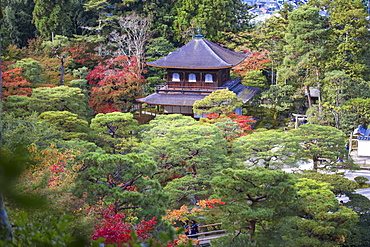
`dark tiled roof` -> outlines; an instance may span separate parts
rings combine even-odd
[[[203,94],[169,93],[154,93],[146,97],[135,100],[141,103],[144,103],[154,105],[163,105],[184,106],[193,106],[194,102],[202,99],[208,95]],[[248,102],[259,90],[258,88],[254,88],[245,86],[240,84],[235,84],[230,90],[234,92],[239,98],[243,100],[244,103]]]
[[[239,53],[231,51],[222,47],[203,38],[195,38],[188,43],[177,50],[164,57],[153,62],[147,63],[148,65],[156,67],[175,68],[207,69],[211,69],[226,68],[231,67],[236,65],[242,61],[247,57],[248,53]]]
[[[244,103],[248,102],[260,89],[259,88],[249,87],[241,84],[237,84],[230,87],[229,86],[229,90],[233,91],[237,96],[238,98],[242,99]]]
[[[135,100],[142,103],[144,103],[154,105],[164,105],[183,106],[193,106],[194,102],[198,100],[200,100],[207,96],[208,95],[200,94],[192,94],[172,93],[154,93],[146,97],[139,99]]]

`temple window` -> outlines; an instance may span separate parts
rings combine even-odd
[[[213,82],[213,78],[212,74],[206,74],[205,77],[205,82]]]
[[[189,82],[196,82],[196,75],[194,74],[189,74]]]
[[[173,73],[172,76],[172,81],[180,81],[180,77],[179,73]]]

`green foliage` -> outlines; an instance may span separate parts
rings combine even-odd
[[[286,166],[293,167],[298,165],[298,161],[305,161],[305,157],[301,157],[300,153],[302,152],[300,144],[301,139],[298,138],[288,132],[273,130],[267,131],[257,132],[249,135],[243,136],[235,140],[232,151],[232,158],[236,159],[236,160],[241,167],[250,166],[262,166],[269,169],[280,169]]]
[[[363,176],[358,176],[353,179],[361,186],[365,185],[369,180],[369,179]]]
[[[64,139],[81,138],[86,137],[86,133],[88,130],[88,125],[87,121],[78,118],[78,115],[67,111],[47,111],[40,114],[39,118],[47,122],[48,122],[58,130],[66,132],[66,133],[63,138]]]
[[[346,95],[345,93],[348,86],[346,85],[350,85],[349,81],[351,80],[351,77],[343,71],[333,71],[325,73],[324,79],[323,80],[324,84],[325,82],[323,90],[325,93],[326,98],[322,99],[325,101],[337,107],[340,105],[342,105]]]
[[[168,198],[161,187],[157,180],[152,179],[153,174],[157,171],[156,165],[151,158],[142,153],[138,154],[132,153],[126,155],[114,154],[88,153],[75,157],[80,166],[79,173],[74,192],[76,195],[80,196],[86,192],[88,202],[94,204],[101,203],[104,205],[109,205],[114,204],[116,212],[120,211],[126,215],[126,219],[134,223],[144,219],[155,217],[160,220],[164,213],[164,209],[168,202]]]
[[[348,229],[356,223],[358,217],[356,213],[345,207],[338,205],[338,201],[330,190],[330,184],[316,181],[310,179],[302,178],[296,185],[298,192],[298,216],[290,220],[288,228],[295,229],[292,231],[288,231],[282,232],[284,241],[286,240],[286,246],[338,246],[338,244],[342,242],[349,233]]]
[[[292,108],[294,101],[295,88],[291,85],[279,83],[279,84],[272,85],[266,90],[261,93],[261,98],[264,102],[259,105],[270,110],[273,120],[271,124],[274,126],[276,126],[280,114]]]
[[[3,109],[7,114],[12,115],[15,117],[22,117],[29,116],[33,113],[28,109],[29,103],[29,97],[24,96],[20,96],[14,95],[15,96],[11,96],[7,97],[7,101],[3,103]]]
[[[264,76],[261,70],[252,70],[247,72],[246,72],[243,78],[242,79],[242,83],[247,86],[254,87],[259,87],[261,88],[266,86],[266,84],[267,80],[265,74]]]
[[[291,130],[291,134],[301,139],[302,143],[302,155],[313,160],[313,169],[317,170],[318,168],[331,169],[335,169],[338,167],[357,168],[356,167],[348,155],[348,150],[345,149],[346,142],[345,135],[342,131],[330,126],[324,126],[313,124],[304,124],[299,127],[299,129]]]
[[[50,39],[56,34],[63,35],[67,35],[71,30],[71,19],[66,10],[69,6],[67,0],[59,0],[55,1],[47,0],[39,0],[35,1],[35,5],[32,13],[33,17],[33,21],[37,29],[42,36],[46,38]]]
[[[15,64],[10,67],[15,68],[21,68],[23,69],[22,76],[26,78],[26,80],[32,83],[35,85],[39,84],[43,82],[43,78],[41,76],[43,69],[40,63],[41,62],[39,62],[32,58],[23,58],[25,59],[18,60]]]
[[[16,227],[14,232],[15,236],[15,240],[12,246],[66,246],[73,246],[73,238],[70,229],[71,218],[66,216],[53,217],[49,223],[43,222],[31,221],[31,220],[26,213],[21,213],[15,220]]]
[[[133,118],[133,114],[129,113],[114,112],[112,113],[103,114],[101,113],[96,115],[91,121],[90,128],[98,132],[101,137],[103,138],[103,142],[110,144],[109,150],[114,153],[116,152],[121,153],[125,153],[129,151],[133,147],[137,145],[137,140],[134,134],[133,134],[137,128],[138,122]]]
[[[17,118],[13,117],[13,116],[5,113],[2,117],[2,147],[12,151],[17,150],[17,147],[21,144],[27,147],[34,145],[44,147],[46,147],[56,143],[63,133],[57,130],[48,123],[39,120],[37,114],[31,114],[33,115]]]
[[[193,105],[193,112],[199,115],[204,114],[210,114],[212,113],[220,115],[227,115],[232,113],[237,107],[241,107],[243,105],[243,101],[237,97],[235,93],[227,89],[220,89],[222,90],[217,90],[212,93],[201,100],[195,101]]]
[[[50,41],[44,41],[42,44],[44,48],[44,49],[49,50],[50,53],[54,55],[55,53],[53,52],[58,51],[62,48],[70,45],[70,41],[69,41],[68,37],[61,35],[55,35],[55,37]]]
[[[211,241],[211,245],[215,247],[226,247],[224,246],[233,247],[255,247],[260,246],[256,243],[250,242],[249,240],[249,236],[246,234],[242,234],[237,237],[238,238],[232,238],[235,236],[228,235],[220,237],[221,238],[213,239]]]
[[[168,182],[164,188],[164,190],[168,193],[169,197],[169,208],[179,208],[183,205],[189,205],[193,206],[200,200],[204,200],[210,197],[214,189],[211,187],[209,182],[215,174],[202,174],[202,176],[198,176],[186,175],[182,177],[175,176],[172,180]]]
[[[151,62],[163,57],[174,51],[175,49],[174,45],[164,38],[159,36],[158,38],[150,39],[146,48],[146,61]],[[143,95],[146,95],[154,91],[156,85],[163,83],[165,76],[165,71],[161,68],[149,66],[147,68],[148,72],[145,75],[147,82],[143,86]]]
[[[310,124],[325,125],[330,126],[334,126],[335,124],[332,111],[332,107],[324,105],[325,106],[321,106],[321,110],[320,111],[320,106],[317,104],[313,104],[306,112],[307,118],[307,122]],[[353,130],[354,129],[350,130],[353,131]]]
[[[357,224],[348,229],[352,232],[347,238],[346,236],[346,242],[342,245],[348,247],[352,246],[361,247],[365,247],[370,245],[370,238],[367,233],[369,228],[370,216],[369,207],[370,209],[370,203],[369,199],[362,195],[354,193],[348,193],[349,201],[344,205],[357,213],[359,217]]]
[[[86,96],[82,92],[80,88],[69,87],[65,86],[60,86],[52,88],[46,87],[42,87],[34,89],[32,95],[29,100],[29,110],[34,111],[41,113],[47,111],[68,111],[72,113],[77,114],[82,119],[86,120],[90,117],[87,102]]]
[[[327,53],[325,43],[328,30],[325,26],[325,22],[319,12],[321,9],[307,5],[300,5],[299,8],[288,14],[288,18],[289,22],[287,26],[287,31],[284,38],[287,44],[284,49],[288,54],[284,59],[284,66],[279,71],[279,77],[281,82],[288,82],[296,88],[304,85],[307,90],[309,86],[315,85],[319,80],[322,73],[324,58]],[[311,104],[310,98],[308,104]]]
[[[239,170],[226,169],[221,176],[217,176],[213,178],[211,183],[215,190],[214,198],[218,198],[227,203],[220,208],[223,213],[217,216],[222,222],[222,226],[229,232],[249,232],[249,241],[253,241],[260,231],[268,228],[270,223],[276,221],[280,218],[292,213],[292,208],[295,198],[296,192],[294,188],[294,184],[295,180],[293,176],[282,171],[273,170],[269,170],[262,168],[251,168],[253,169]]]
[[[34,0],[13,0],[11,1],[2,1],[2,6],[4,13],[4,17],[2,21],[3,27],[6,31],[5,34],[2,29],[3,34],[10,43],[19,47],[23,47],[27,45],[27,41],[34,38],[36,29],[32,22],[32,12],[34,5]]]
[[[141,132],[142,142],[137,149],[152,157],[158,164],[161,174],[159,179],[165,183],[174,175],[181,177],[187,174],[193,174],[193,176],[203,176],[216,171],[228,164],[228,159],[226,155],[226,151],[227,143],[222,137],[219,130],[216,126],[209,124],[203,124],[190,117],[186,117],[179,114],[172,114],[170,115],[158,116],[147,125]]]
[[[342,0],[337,0],[333,2],[329,2],[327,8],[330,13],[329,24],[331,30],[329,38],[331,42],[331,48],[329,51],[329,61],[328,65],[333,70],[341,70],[352,76],[359,77],[365,76],[368,71],[366,64],[366,57],[369,55],[368,52],[369,45],[367,41],[369,38],[369,34],[366,26],[368,25],[368,20],[366,19],[368,14],[361,0],[356,0],[349,2]]]
[[[370,122],[370,113],[369,109],[370,105],[370,98],[362,99],[364,98],[355,98],[346,102],[346,104],[342,107],[343,113],[351,114],[355,114],[356,117],[351,121],[355,121],[356,127],[361,124],[362,125],[367,126]]]
[[[325,182],[330,184],[331,185],[330,190],[337,196],[339,196],[345,194],[349,192],[354,192],[357,188],[358,190],[358,184],[357,186],[356,182],[350,180],[341,175],[337,174],[326,174],[315,172],[308,172],[301,174],[297,174],[298,177],[311,179],[315,180],[319,182]]]
[[[217,42],[222,42],[225,38],[224,32],[236,32],[244,30],[249,26],[248,21],[250,18],[246,12],[244,6],[240,1],[228,0],[202,0],[200,1],[190,0],[184,1],[176,1],[173,27],[175,31],[176,40],[184,43],[190,39],[195,32],[197,28],[202,28],[207,39]]]

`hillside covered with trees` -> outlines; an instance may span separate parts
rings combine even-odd
[[[369,200],[353,192],[367,183],[347,180],[337,169],[358,169],[346,150],[349,134],[359,125],[367,126],[370,121],[370,85],[369,22],[366,8],[361,0],[311,0],[295,9],[286,4],[279,14],[261,23],[251,25],[247,6],[236,0],[146,0],[2,0],[1,52],[2,69],[0,159],[0,246],[193,246],[198,240],[184,236],[184,222],[194,220],[200,225],[219,223],[227,234],[211,241],[212,246],[275,246],[369,246],[370,240],[368,234]],[[245,105],[229,90],[216,91],[194,104],[193,111],[198,114],[206,114],[206,118],[196,119],[178,114],[140,115],[136,99],[150,94],[165,81],[165,70],[145,65],[164,56],[190,41],[200,28],[206,39],[230,50],[249,54],[245,60],[232,69],[232,78],[241,78],[243,85],[260,88],[259,94]],[[309,161],[314,165],[311,171],[291,173],[285,172]],[[295,130],[292,113],[307,115],[307,122]],[[335,197],[347,194],[351,201],[341,205]],[[244,115],[235,115],[235,107],[242,107]]]

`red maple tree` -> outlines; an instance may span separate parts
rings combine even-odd
[[[94,44],[85,41],[81,41],[79,42],[74,42],[71,46],[65,47],[63,48],[63,52],[67,52],[68,56],[73,62],[75,67],[87,67],[91,69],[97,64],[103,61],[103,58],[99,57],[94,50]]]
[[[90,91],[91,95],[89,100],[90,106],[94,109],[96,113],[110,112],[119,110],[124,112],[129,111],[135,102],[135,98],[141,94],[141,84],[146,81],[141,74],[141,71],[138,65],[137,59],[135,57],[129,58],[125,56],[120,56],[116,58],[107,60],[106,59],[105,64],[101,64],[97,66],[88,74],[87,79],[92,87]]]
[[[239,76],[245,76],[246,73],[252,70],[260,70],[266,68],[266,65],[271,61],[268,57],[268,51],[264,50],[266,51],[247,51],[248,55],[248,56],[244,61],[233,68],[233,73],[234,73]]]
[[[128,223],[123,223],[124,214],[115,212],[115,205],[111,205],[106,209],[101,210],[99,218],[100,222],[95,226],[94,232],[91,238],[96,241],[100,238],[103,238],[106,245],[111,244],[118,247],[128,246],[132,246],[132,243],[138,242],[148,242],[150,238],[156,242],[152,237],[152,233],[154,232],[157,222],[155,217],[148,221],[141,221],[141,223],[134,226]],[[173,247],[177,245],[178,240],[176,238],[173,242],[171,241],[165,244],[160,244],[158,242],[156,246]],[[133,232],[137,239],[133,239]]]
[[[224,123],[224,125],[222,125],[218,124],[218,127],[222,128],[223,137],[229,142],[229,145],[231,145],[233,140],[241,136],[247,135],[251,133],[252,131],[252,127],[251,125],[257,121],[255,120],[254,120],[252,116],[236,115],[238,114],[233,113],[225,115],[215,114],[217,113],[212,113],[210,114],[206,114],[208,118],[204,118],[200,120],[205,122],[212,123]],[[230,120],[233,123],[235,124],[230,124]],[[235,129],[235,125],[236,123],[237,127]]]
[[[8,96],[16,95],[21,96],[27,96],[29,97],[32,93],[32,88],[29,86],[33,85],[21,76],[22,68],[16,68],[8,71],[6,71],[2,73],[3,87],[3,94],[2,96],[5,101]]]

